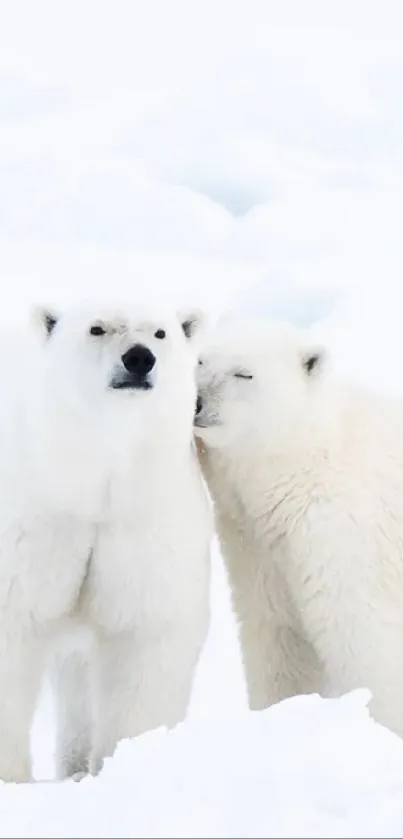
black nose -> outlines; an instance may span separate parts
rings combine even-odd
[[[202,410],[203,405],[202,400],[200,396],[197,396],[196,407],[196,415],[200,414],[200,413]]]
[[[137,374],[140,377],[145,377],[153,368],[155,364],[156,358],[149,348],[141,344],[136,344],[131,347],[122,355],[121,359],[124,366],[128,372]]]

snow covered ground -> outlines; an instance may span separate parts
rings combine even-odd
[[[145,735],[135,743],[123,742],[98,779],[89,778],[81,782],[47,783],[22,789],[12,785],[1,790],[0,833],[2,837],[212,837],[387,837],[401,837],[403,833],[403,743],[368,717],[365,692],[357,691],[339,700],[323,700],[316,696],[292,698],[265,712],[223,716],[207,720],[189,721],[168,734],[161,729]]]
[[[403,10],[400,2],[297,0],[74,0],[15,0],[0,4],[0,234],[1,320],[17,319],[31,300],[57,301],[88,294],[152,295],[201,303],[213,312],[227,306],[284,316],[310,327],[333,346],[336,363],[344,372],[378,387],[400,389],[403,382],[402,278],[403,158]],[[301,696],[261,714],[248,714],[234,622],[219,553],[215,550],[211,631],[198,671],[188,721],[174,733],[153,732],[133,743],[123,743],[100,777],[78,785],[45,783],[20,788],[0,785],[0,837],[81,836],[403,836],[403,743],[369,719],[364,692],[333,701]],[[34,727],[33,746],[37,778],[52,776],[52,706],[46,688]]]

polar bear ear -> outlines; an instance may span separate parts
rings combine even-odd
[[[201,330],[204,324],[205,320],[204,316],[201,310],[194,310],[185,312],[184,311],[178,312],[178,316],[184,335],[191,341]]]
[[[310,348],[304,348],[302,355],[302,363],[304,371],[308,377],[314,377],[322,372],[327,362],[327,353],[324,347],[312,347]]]
[[[31,320],[44,337],[49,338],[59,320],[59,315],[54,310],[47,307],[39,306],[35,306],[31,311]]]

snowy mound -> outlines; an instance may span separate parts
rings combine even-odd
[[[338,700],[325,700],[315,695],[292,698],[266,711],[241,714],[238,720],[187,722],[170,733],[160,730],[121,744],[114,759],[108,761],[100,777],[87,779],[80,783],[43,783],[27,786],[1,785],[0,790],[0,837],[13,837],[399,837],[403,836],[403,741],[371,720],[367,707],[368,691],[355,691]]]

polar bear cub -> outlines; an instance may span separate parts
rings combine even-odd
[[[58,776],[67,776],[101,764],[103,756],[112,754],[118,740],[162,724],[174,725],[185,716],[194,671],[207,631],[209,616],[209,550],[211,534],[210,507],[192,446],[192,426],[196,398],[194,341],[200,322],[198,314],[173,315],[126,305],[87,304],[58,313],[36,309],[31,326],[7,338],[0,353],[2,408],[0,422],[0,473],[2,484],[0,504],[0,780],[25,781],[31,778],[29,734],[41,677],[54,639],[84,626],[91,635],[90,651],[83,663],[74,653],[56,670],[58,720]]]
[[[295,693],[316,692],[331,696],[364,685],[373,692],[372,710],[376,718],[403,736],[403,405],[336,379],[322,349],[310,345],[303,333],[287,324],[234,318],[222,322],[201,355],[198,370],[198,411],[195,422],[200,460],[215,506],[216,520],[240,628],[240,638],[251,708],[260,709]]]

